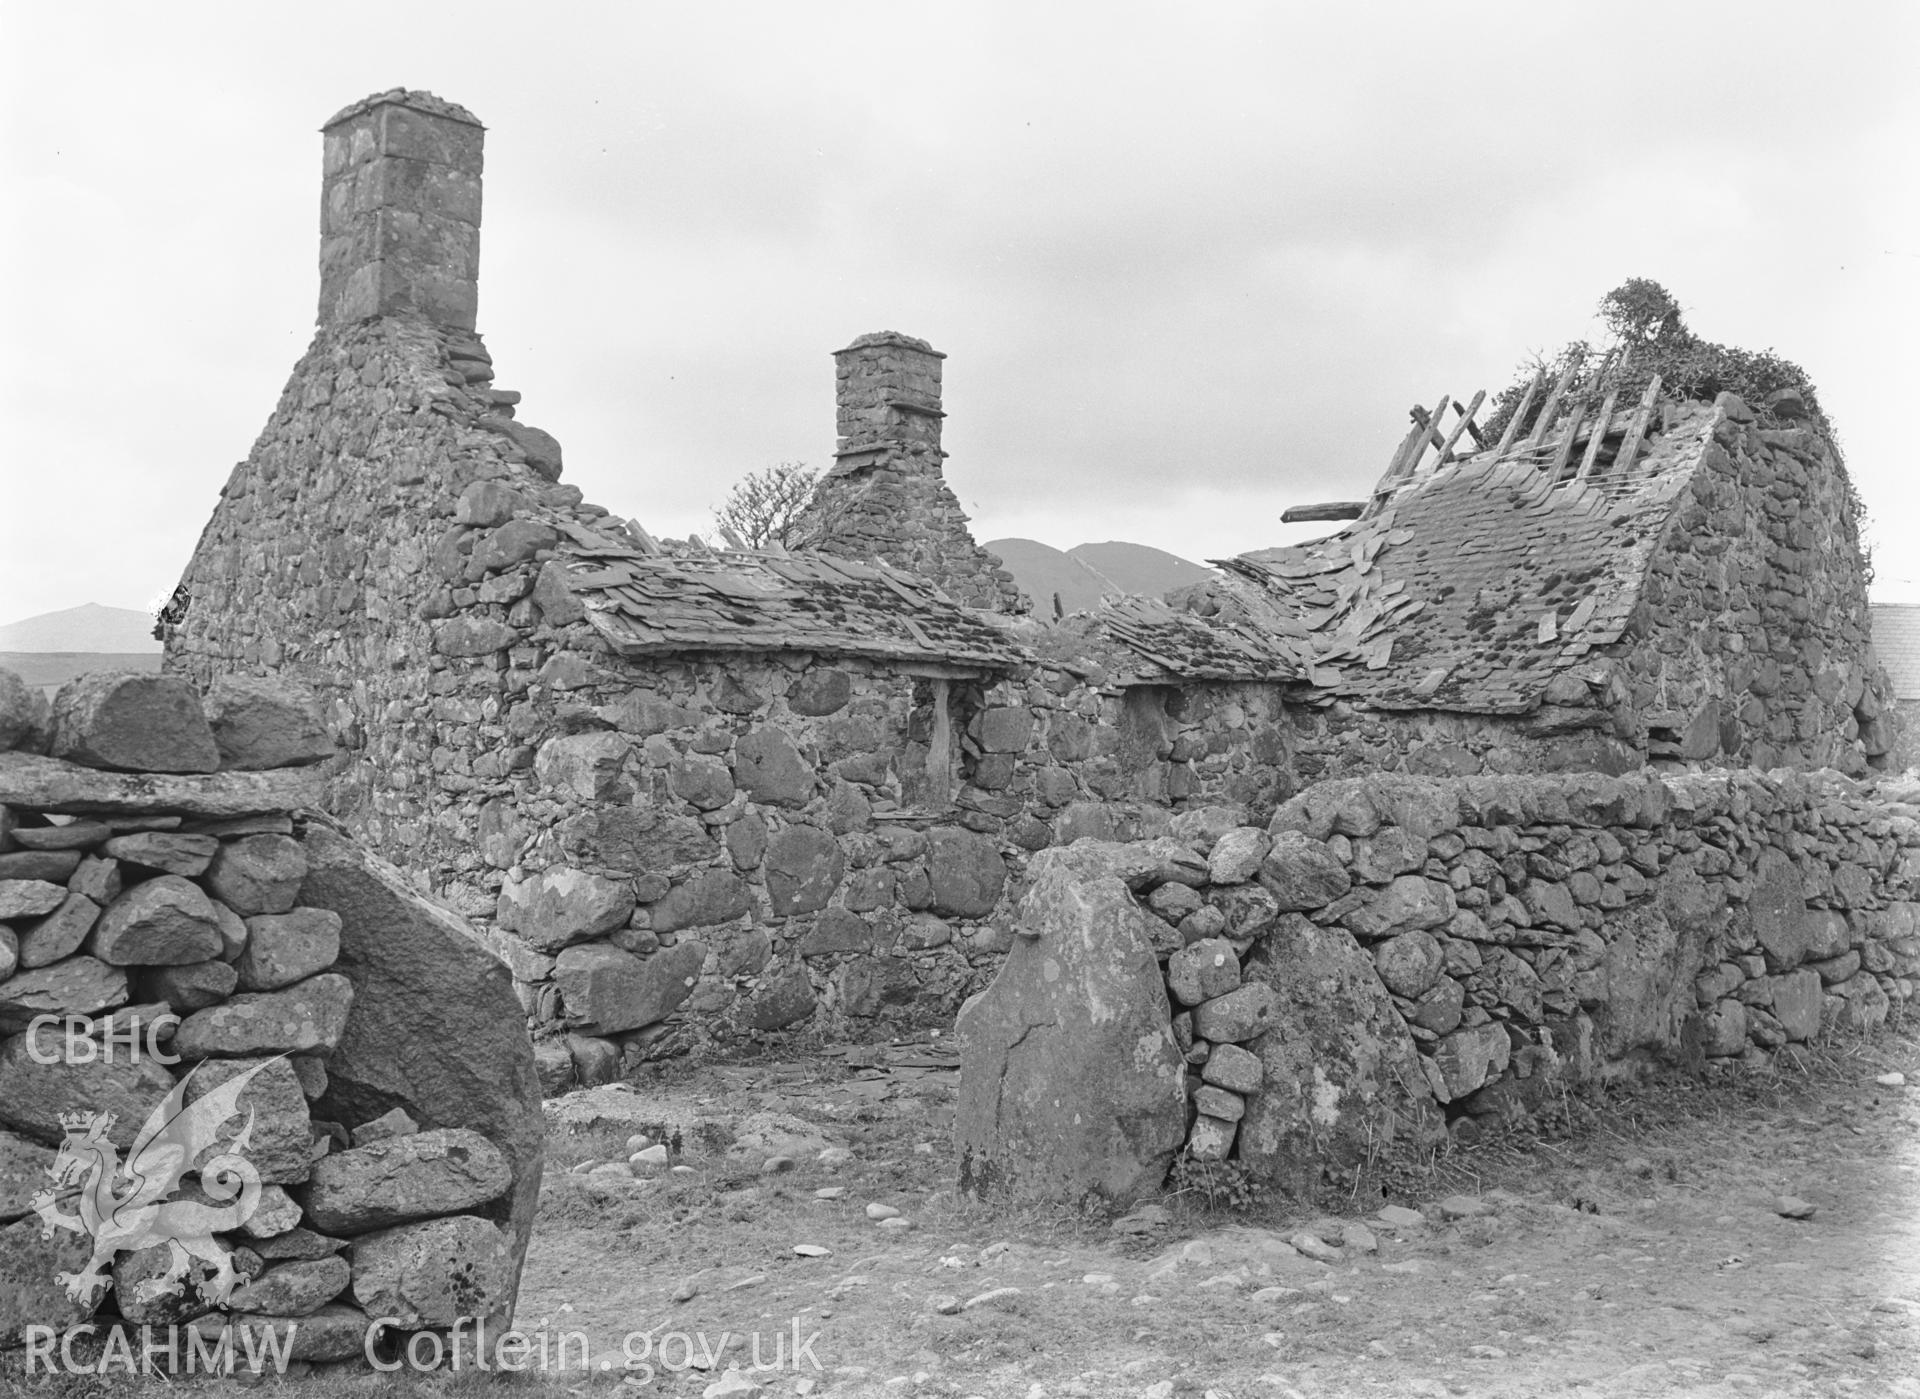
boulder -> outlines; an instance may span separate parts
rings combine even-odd
[[[733,778],[727,766],[715,759],[696,753],[682,753],[671,765],[668,778],[670,791],[700,811],[711,811],[726,806],[736,793]]]
[[[744,880],[730,870],[708,869],[697,873],[673,888],[648,907],[651,929],[657,933],[712,926],[733,921],[751,912],[753,905],[751,892]]]
[[[663,1020],[691,994],[705,959],[706,946],[690,939],[642,958],[603,943],[567,948],[558,955],[553,977],[570,1020],[585,1034],[607,1035],[640,1028]]]
[[[754,1030],[768,1032],[786,1028],[810,1017],[816,1007],[816,993],[804,966],[791,965],[776,974],[764,977],[743,1006],[741,1013],[745,1023]]]
[[[1352,881],[1345,866],[1328,845],[1297,830],[1281,828],[1273,832],[1273,843],[1258,872],[1262,883],[1276,897],[1281,911],[1308,911],[1319,908],[1348,893]]]
[[[1019,908],[1021,932],[989,988],[963,1005],[957,1024],[962,1059],[960,1099],[954,1123],[963,1192],[1079,1203],[1090,1196],[1121,1205],[1157,1191],[1187,1133],[1184,1063],[1170,1031],[1171,1012],[1143,913],[1120,880],[1106,873],[1080,846],[1040,851],[1030,865],[1031,886]]]
[[[1186,946],[1168,957],[1166,973],[1168,988],[1180,1006],[1191,1007],[1227,994],[1242,984],[1240,962],[1232,944],[1222,939],[1204,939]]]
[[[287,912],[293,907],[308,867],[301,845],[288,835],[258,833],[223,843],[206,872],[205,885],[218,898],[241,916]]]
[[[824,909],[845,875],[845,857],[838,842],[830,833],[815,826],[795,825],[777,832],[768,840],[764,857],[768,895],[774,916],[785,916]]]
[[[145,773],[213,773],[219,768],[219,753],[193,685],[179,676],[146,672],[112,671],[84,674],[64,684],[54,698],[52,757],[85,766]]]
[[[247,934],[236,967],[240,987],[247,991],[268,991],[290,986],[331,966],[338,956],[341,926],[339,916],[326,909],[298,907],[287,913],[259,915],[245,920]]]
[[[932,888],[934,911],[944,915],[965,918],[984,918],[993,912],[1005,887],[1008,872],[997,842],[984,835],[959,828],[941,827],[928,832],[929,849],[927,867]]]
[[[219,957],[223,946],[219,923],[211,902],[197,884],[177,875],[163,875],[131,887],[106,908],[94,926],[86,945],[101,960],[118,966],[187,964]]]
[[[632,792],[625,780],[626,766],[634,751],[631,743],[622,735],[603,731],[559,736],[542,743],[535,760],[535,773],[544,785],[584,801],[615,801]]]
[[[0,666],[0,750],[19,750],[35,754],[44,752],[51,741],[51,710],[47,700],[39,688],[29,686],[13,671]]]
[[[517,1282],[538,1199],[544,1148],[540,1085],[524,1018],[506,968],[476,944],[466,924],[414,892],[399,872],[323,826],[309,827],[304,844],[311,867],[299,901],[336,912],[342,919],[341,953],[335,967],[356,989],[345,1031],[327,1062],[328,1085],[315,1110],[321,1118],[348,1123],[367,1122],[398,1106],[425,1128],[469,1128],[486,1137],[506,1157],[512,1176],[511,1190],[484,1213],[506,1227],[511,1243],[508,1301]],[[489,1322],[505,1325],[506,1305]]]
[[[57,884],[42,880],[0,879],[0,919],[9,920],[41,916],[52,913],[66,900],[67,890]]]
[[[799,949],[804,958],[846,952],[864,952],[872,949],[875,942],[875,930],[868,920],[844,908],[828,908],[821,911],[813,926],[800,940]]]
[[[1790,1041],[1807,1041],[1815,1038],[1820,1030],[1824,997],[1822,976],[1812,969],[1802,969],[1771,979],[1771,1009]]]
[[[36,1016],[90,1016],[99,1011],[127,1003],[129,992],[126,970],[84,955],[71,957],[51,965],[19,973],[0,982],[0,1034],[22,1033]]]
[[[1208,856],[1208,880],[1215,885],[1234,885],[1247,883],[1257,875],[1272,849],[1274,841],[1267,833],[1255,827],[1240,826],[1221,833],[1214,842]]]
[[[100,850],[103,855],[145,868],[186,877],[198,876],[205,871],[220,843],[212,836],[152,831],[118,836],[106,841]]]
[[[238,994],[225,1003],[194,1012],[182,1022],[175,1034],[174,1051],[187,1058],[234,1057],[334,1049],[342,1037],[354,995],[354,987],[345,976],[326,972],[282,991]]]
[[[1805,959],[1816,940],[1823,941],[1823,931],[1806,905],[1804,881],[1792,859],[1778,849],[1763,850],[1754,868],[1745,914],[1772,970],[1791,971]]]
[[[9,1131],[0,1130],[0,1226],[33,1212],[33,1197],[52,1186],[48,1170],[55,1158],[54,1150]]]
[[[58,1146],[65,1134],[60,1115],[80,1111],[105,1112],[114,1115],[108,1138],[123,1149],[129,1147],[149,1117],[171,1091],[175,1081],[165,1068],[147,1056],[132,1061],[122,1049],[110,1063],[98,1057],[83,1064],[62,1059],[46,1065],[35,1061],[28,1053],[27,1037],[21,1036],[0,1041],[0,1124],[43,1143]],[[52,1047],[50,1041],[42,1041],[42,1053]]]
[[[218,1130],[222,1143],[231,1143],[242,1131],[248,1133],[244,1154],[264,1182],[280,1184],[307,1180],[309,1174],[312,1131],[308,1104],[292,1065],[283,1057],[267,1058],[208,1060],[196,1066],[186,1081],[185,1102],[192,1105],[220,1086],[242,1076],[251,1075],[236,1101],[236,1115]]]
[[[796,714],[806,717],[823,717],[834,713],[845,707],[851,697],[852,688],[850,676],[845,671],[825,666],[815,666],[798,677],[789,688],[786,699],[789,708]]]
[[[739,739],[734,751],[734,782],[756,802],[789,808],[801,808],[812,798],[817,777],[787,734],[776,726],[768,725],[753,730]]]
[[[290,1317],[307,1317],[344,1292],[351,1281],[352,1271],[346,1260],[333,1254],[313,1259],[279,1262],[231,1293],[228,1305],[232,1311]]]
[[[369,1316],[385,1318],[403,1329],[450,1326],[464,1318],[504,1315],[511,1306],[516,1284],[511,1237],[489,1221],[470,1215],[458,1215],[390,1228],[355,1241],[352,1250],[352,1286],[354,1298]]]
[[[654,806],[633,807],[597,807],[564,820],[557,829],[562,847],[571,858],[637,876],[668,872],[672,867],[703,864],[720,853],[717,843],[701,823],[691,817],[673,814]]]
[[[498,899],[496,914],[500,927],[515,933],[536,950],[552,954],[571,944],[602,936],[626,924],[636,906],[633,891],[627,881],[615,881],[569,866],[555,866],[519,881],[507,881]]]
[[[1272,988],[1263,982],[1256,981],[1247,983],[1224,995],[1201,1004],[1194,1009],[1194,1031],[1197,1038],[1216,1043],[1241,1043],[1258,1037],[1269,1029],[1277,1007]]]
[[[1451,1098],[1458,1099],[1477,1089],[1507,1069],[1511,1053],[1511,1042],[1504,1026],[1498,1023],[1489,1023],[1475,1027],[1459,1029],[1441,1039],[1435,1047],[1433,1059]]]
[[[1242,970],[1249,987],[1266,992],[1272,1004],[1261,1034],[1245,1046],[1259,1060],[1258,1090],[1242,1089],[1237,1081],[1222,1084],[1247,1093],[1247,1112],[1239,1127],[1239,1156],[1251,1174],[1306,1199],[1319,1188],[1325,1168],[1347,1169],[1385,1150],[1433,1145],[1443,1128],[1408,1031],[1365,950],[1343,928],[1318,926],[1303,918],[1292,922],[1288,936],[1267,939],[1256,945]],[[1218,1044],[1208,1062],[1226,1057],[1221,1070],[1232,1074],[1239,1064]],[[1203,1008],[1196,1015],[1196,1033],[1209,1036]]]
[[[248,1353],[267,1354],[269,1344],[285,1343],[289,1360],[322,1364],[363,1358],[370,1317],[355,1307],[330,1303],[309,1314],[296,1317],[248,1314],[233,1314],[226,1324],[239,1367]]]
[[[512,1171],[504,1154],[480,1133],[467,1129],[434,1129],[335,1152],[313,1163],[306,1196],[307,1223],[326,1232],[354,1235],[414,1220],[476,1208],[501,1199],[512,1187]]]
[[[264,770],[300,766],[325,761],[337,751],[321,719],[318,703],[312,693],[281,677],[222,675],[214,679],[204,702],[205,714],[219,754],[221,767],[227,770]]]
[[[1416,1001],[1435,985],[1444,970],[1445,954],[1438,940],[1426,931],[1414,930],[1381,941],[1374,949],[1374,961],[1379,977],[1392,993]]]
[[[1454,917],[1457,907],[1451,888],[1446,884],[1413,873],[1397,877],[1368,903],[1349,912],[1343,921],[1357,936],[1371,939],[1391,936],[1401,932],[1441,927]]]
[[[102,1297],[98,1292],[84,1302],[73,1301],[57,1279],[61,1273],[77,1273],[85,1267],[92,1251],[92,1240],[85,1232],[52,1231],[51,1237],[43,1237],[40,1218],[31,1216],[0,1229],[0,1350],[25,1345],[27,1326],[47,1326],[59,1333],[89,1318]]]

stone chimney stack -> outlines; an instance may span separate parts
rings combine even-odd
[[[418,314],[438,325],[472,331],[476,323],[483,128],[472,114],[427,92],[395,89],[362,99],[339,112],[324,127],[324,169],[319,324],[327,327],[385,315]]]
[[[941,457],[941,373],[944,356],[923,340],[889,331],[863,335],[835,354],[837,402],[838,459],[843,462],[885,447],[903,448],[912,455],[931,455],[936,467]]]

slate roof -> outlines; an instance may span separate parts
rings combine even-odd
[[[1294,681],[1307,677],[1306,648],[1289,644],[1289,640],[1243,622],[1200,616],[1176,609],[1160,599],[1138,596],[1109,596],[1090,617],[1094,634],[1114,644],[1105,657],[1113,682],[1124,685],[1212,681]]]
[[[1533,458],[1521,451],[1498,461],[1486,452],[1382,485],[1377,512],[1324,539],[1215,561],[1228,575],[1204,605],[1215,611],[1208,625],[1250,628],[1277,657],[1294,656],[1300,671],[1317,690],[1382,707],[1513,714],[1535,708],[1545,682],[1621,636],[1639,596],[1647,565],[1710,434],[1713,412],[1707,404],[1687,404],[1631,465],[1549,487]]]
[[[950,600],[930,583],[877,562],[864,563],[818,554],[645,552],[590,527],[563,521],[561,551],[568,584],[586,607],[590,623],[623,655],[638,656],[697,651],[805,651],[878,660],[1006,670],[1027,657],[996,628]]]
[[[1901,700],[1920,699],[1920,605],[1875,604],[1870,607],[1873,648],[1892,683],[1895,698]]]

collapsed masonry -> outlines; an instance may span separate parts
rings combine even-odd
[[[0,670],[0,1349],[22,1344],[28,1329],[118,1318],[133,1326],[191,1325],[210,1352],[257,1355],[269,1331],[294,1362],[362,1362],[372,1318],[393,1318],[391,1341],[468,1318],[509,1318],[537,1203],[543,1150],[537,1074],[505,972],[474,945],[471,932],[313,812],[332,745],[303,701],[278,682],[226,678],[205,701],[179,678],[127,673],[84,676],[61,689],[54,706]],[[213,1242],[191,1259],[169,1241],[197,1237],[168,1210],[191,1209]]]
[[[1859,555],[1829,446],[1815,433],[1738,401],[1664,403],[1642,427],[1542,414],[1592,466],[1559,481],[1523,450],[1490,450],[1389,476],[1369,516],[1326,541],[1224,561],[1220,583],[1170,603],[1141,598],[1042,627],[972,536],[940,473],[940,356],[921,340],[863,336],[836,356],[841,448],[808,518],[810,548],[782,554],[660,542],[560,483],[560,444],[521,420],[475,329],[481,128],[467,112],[425,94],[393,91],[353,105],[327,125],[321,325],[251,455],[232,471],[165,625],[168,667],[205,685],[218,675],[285,673],[314,689],[349,757],[329,781],[326,809],[474,924],[513,972],[549,1087],[610,1076],[688,1043],[813,1025],[845,1033],[908,1022],[942,1025],[1003,963],[1033,853],[1073,842],[1163,836],[1178,812],[1229,805],[1256,827],[1308,783],[1387,771],[1449,775],[1728,764],[1868,771],[1886,749],[1885,686],[1867,646]]]

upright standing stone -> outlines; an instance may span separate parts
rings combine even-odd
[[[975,1194],[1079,1202],[1091,1195],[1121,1205],[1158,1189],[1187,1131],[1184,1062],[1171,1033],[1171,1012],[1145,915],[1119,879],[1103,873],[1098,850],[1084,845],[1042,851],[1031,864],[1032,886],[1020,906],[1020,934],[991,986],[962,1006],[957,1025],[962,1057],[961,1092],[955,1127],[962,1189]]]

